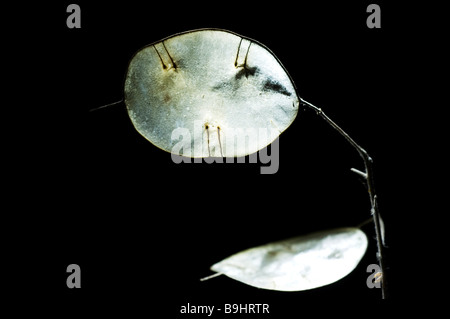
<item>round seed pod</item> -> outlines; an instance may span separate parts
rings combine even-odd
[[[244,156],[258,151],[273,142],[293,121],[297,114],[300,100],[293,82],[285,69],[271,51],[260,43],[228,31],[215,29],[201,29],[174,35],[144,47],[135,54],[129,64],[126,76],[124,90],[125,102],[131,121],[139,133],[156,146],[168,152],[189,157],[207,157],[211,156],[232,157]]]

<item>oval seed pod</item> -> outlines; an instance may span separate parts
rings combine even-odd
[[[245,250],[229,257],[213,265],[210,269],[229,277],[255,287],[273,290],[286,291],[298,291],[316,288],[330,284],[342,278],[354,270],[366,251],[368,243],[366,235],[359,228],[341,228],[327,231],[323,231],[272,243]]]
[[[126,106],[131,120],[137,131],[157,147],[177,155],[192,157],[207,157],[211,156],[234,157],[243,156],[256,152],[273,142],[293,121],[297,115],[299,100],[295,87],[289,75],[276,57],[266,47],[255,41],[224,30],[212,29],[203,29],[177,34],[147,46],[137,52],[129,63],[124,89]]]

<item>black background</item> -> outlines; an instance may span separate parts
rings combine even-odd
[[[275,175],[260,175],[261,164],[174,164],[169,154],[152,145],[134,130],[123,103],[93,112],[88,110],[122,99],[124,77],[129,60],[136,51],[147,44],[179,32],[200,28],[223,28],[254,39],[270,48],[290,73],[302,98],[318,106],[368,151],[374,160],[375,181],[381,212],[386,225],[388,249],[386,250],[391,300],[401,297],[401,271],[395,266],[402,257],[398,229],[401,218],[396,211],[402,199],[400,176],[394,172],[402,164],[398,153],[406,138],[397,115],[399,88],[398,78],[406,61],[400,50],[407,32],[396,23],[398,10],[384,1],[377,1],[382,11],[382,29],[369,29],[366,25],[368,1],[296,3],[276,2],[249,3],[227,2],[202,4],[165,2],[127,2],[121,3],[77,1],[81,8],[81,29],[68,29],[66,24],[68,0],[45,5],[44,18],[34,26],[39,36],[29,35],[23,40],[34,45],[33,58],[38,66],[30,92],[38,92],[29,120],[35,124],[23,138],[28,154],[35,159],[27,167],[22,181],[29,196],[17,202],[19,207],[33,206],[33,212],[24,214],[30,226],[29,238],[21,255],[40,269],[34,286],[24,283],[24,290],[46,298],[43,304],[61,314],[91,311],[100,314],[161,314],[178,319],[180,308],[187,303],[220,307],[225,303],[269,303],[271,312],[266,317],[301,316],[306,309],[315,309],[317,315],[333,313],[336,309],[350,309],[356,305],[380,306],[381,291],[366,287],[367,265],[377,262],[373,228],[364,226],[370,244],[367,253],[355,271],[335,284],[309,291],[288,293],[256,289],[223,276],[203,283],[199,279],[211,274],[210,266],[235,252],[269,242],[328,228],[355,226],[370,217],[370,206],[364,183],[349,168],[363,169],[363,162],[354,149],[335,131],[312,111],[301,107],[296,121],[280,136],[279,170]],[[73,262],[81,267],[81,289],[68,289],[66,267]]]

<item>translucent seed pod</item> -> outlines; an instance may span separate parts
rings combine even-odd
[[[280,62],[269,49],[257,42],[228,31],[215,29],[201,29],[174,35],[145,47],[138,51],[130,61],[125,81],[125,103],[132,122],[139,133],[156,146],[173,154],[199,158],[212,156],[233,157],[244,156],[258,151],[273,142],[294,120],[297,114],[300,101],[293,82]]]
[[[271,290],[286,291],[298,291],[316,288],[336,282],[347,275],[355,269],[367,250],[368,242],[366,235],[359,228],[341,228],[318,232],[307,235],[271,243],[245,250],[231,256],[211,266],[211,270],[252,286]]]

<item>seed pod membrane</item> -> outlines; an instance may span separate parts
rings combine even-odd
[[[279,61],[266,47],[255,41],[224,30],[204,29],[178,34],[147,46],[137,52],[130,62],[125,81],[125,101],[130,118],[137,131],[157,147],[174,154],[192,157],[207,157],[212,156],[235,157],[248,155],[262,149],[276,139],[293,121],[297,115],[299,100],[295,87],[289,75]]]

